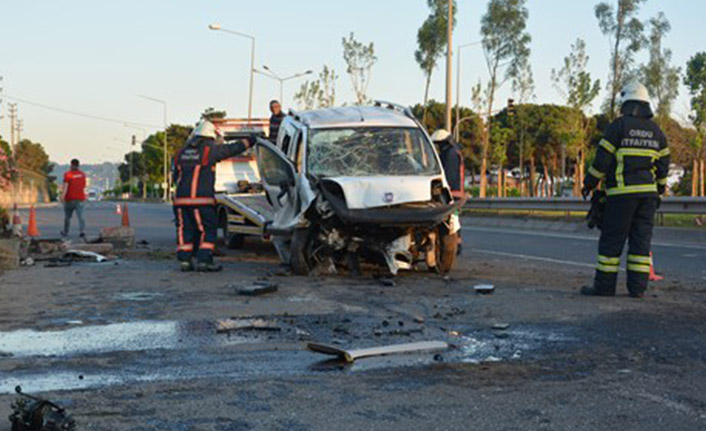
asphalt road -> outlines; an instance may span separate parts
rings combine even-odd
[[[135,227],[138,240],[145,240],[155,245],[164,246],[174,244],[174,237],[173,216],[171,206],[165,204],[151,203],[128,203],[128,210],[131,227]],[[101,228],[111,226],[119,226],[123,217],[116,212],[117,203],[104,201],[98,202],[86,202],[84,210],[84,216],[86,223],[86,234],[90,237],[97,236]],[[40,207],[36,209],[38,227],[42,237],[49,238],[59,237],[60,232],[63,228],[63,221],[64,217],[63,210],[60,204],[52,204],[52,205]],[[78,237],[78,222],[74,214],[68,237],[74,238]],[[28,220],[28,210],[24,209],[20,212],[25,227]]]
[[[703,261],[704,247],[679,242],[656,244],[658,268],[668,279],[641,301],[627,298],[624,291],[616,298],[589,298],[578,295],[577,288],[591,279],[596,239],[554,232],[521,231],[472,227],[467,219],[464,236],[466,250],[448,278],[418,270],[400,273],[392,286],[367,273],[359,278],[346,275],[295,277],[279,270],[277,256],[269,246],[253,242],[220,258],[225,270],[215,274],[179,273],[173,261],[171,207],[157,204],[129,204],[131,223],[150,246],[120,253],[120,259],[104,263],[77,262],[67,268],[38,265],[0,273],[0,431],[10,431],[8,418],[15,385],[58,402],[76,417],[80,429],[100,431],[350,430],[635,430],[706,430],[706,295],[698,255]],[[431,339],[448,342],[452,347],[443,351],[365,359],[346,365],[305,349],[309,340],[355,349]],[[100,227],[120,224],[114,204],[104,202],[87,205],[88,235],[96,235]],[[38,209],[39,227],[45,236],[56,237],[63,218],[60,206]],[[277,330],[216,331],[223,320],[260,317]],[[259,297],[239,296],[234,289],[265,280],[278,285],[278,291]],[[493,295],[474,294],[472,286],[489,281],[497,287]]]
[[[513,259],[550,263],[563,266],[593,268],[596,260],[598,240],[598,235],[583,235],[558,232],[515,230],[498,228],[463,226],[463,234],[466,248],[473,253],[498,256]],[[682,279],[690,281],[706,281],[706,244],[698,245],[675,239],[671,241],[656,241],[652,243],[653,257],[657,272],[670,279]],[[623,270],[625,263],[625,258],[623,258]]]
[[[570,234],[551,231],[547,232],[470,226],[466,225],[463,230],[465,253],[500,257],[508,259],[552,263],[558,265],[573,267],[593,268],[597,252],[597,235]],[[662,274],[670,279],[693,281],[706,281],[706,244],[700,245],[677,239],[667,241],[655,241],[653,245],[654,259],[658,273]],[[171,246],[174,241],[173,215],[169,205],[159,204],[129,203],[130,224],[136,229],[138,240],[145,240],[156,246]],[[84,212],[87,224],[87,235],[92,236],[97,235],[100,228],[120,224],[121,216],[116,213],[116,204],[111,202],[87,202]],[[43,236],[56,237],[63,226],[63,212],[59,205],[39,208],[37,212],[39,227]],[[77,223],[74,217],[71,234],[77,236]],[[25,210],[22,215],[25,222],[27,214]]]

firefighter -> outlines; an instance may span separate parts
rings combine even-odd
[[[177,235],[177,256],[182,271],[191,271],[196,270],[204,272],[220,271],[223,267],[213,262],[213,252],[217,235],[217,218],[214,186],[216,165],[219,161],[238,155],[250,147],[250,142],[244,141],[232,144],[220,144],[222,137],[212,122],[204,119],[196,127],[187,141],[185,147],[178,151],[174,160],[174,175],[176,179],[176,194],[173,207],[176,219]]]
[[[444,129],[439,129],[434,132],[431,137],[432,141],[438,146],[440,159],[454,200],[465,200],[464,175],[465,177],[464,159],[460,147],[455,141],[449,132]],[[460,231],[460,223],[458,211],[452,217],[452,232]],[[462,237],[459,235],[457,254],[461,254],[462,246]]]
[[[585,178],[582,194],[585,199],[602,181],[607,195],[607,200],[602,222],[594,284],[581,289],[581,294],[595,296],[614,296],[622,251],[627,238],[628,241],[627,272],[627,286],[630,296],[636,298],[643,297],[647,289],[651,263],[650,246],[655,214],[660,202],[660,195],[664,193],[670,160],[670,152],[665,135],[656,123],[652,121],[653,113],[650,106],[648,90],[642,84],[635,82],[626,85],[620,92],[621,116],[608,126],[599,144],[595,158]]]

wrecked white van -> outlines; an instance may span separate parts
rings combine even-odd
[[[257,159],[267,197],[274,210],[273,220],[266,227],[283,262],[290,263],[296,274],[307,274],[322,265],[327,271],[344,265],[352,272],[359,273],[361,261],[386,265],[391,274],[421,264],[434,271],[446,273],[453,267],[456,255],[458,224],[453,214],[461,203],[453,200],[437,152],[426,132],[408,108],[385,102],[376,102],[375,106],[334,108],[296,113],[292,113],[284,119],[276,143],[258,139]]]

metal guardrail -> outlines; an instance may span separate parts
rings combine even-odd
[[[464,208],[469,209],[500,210],[530,210],[553,211],[588,211],[590,203],[580,198],[572,197],[568,198],[486,198],[482,199],[474,198],[469,198],[466,202]],[[670,197],[663,198],[658,212],[666,214],[690,214],[701,215],[706,214],[706,198],[700,197]]]

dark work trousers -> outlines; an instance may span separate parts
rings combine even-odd
[[[629,246],[627,262],[627,287],[630,295],[639,295],[647,291],[651,261],[650,250],[654,219],[658,203],[658,197],[609,197],[606,204],[599,244],[598,257],[594,285],[599,294],[608,295],[614,295],[616,291],[616,285],[622,251],[627,238],[629,242]]]
[[[199,263],[211,263],[213,260],[213,253],[217,236],[217,218],[215,206],[211,205],[204,206],[174,206],[174,210],[177,230],[177,257],[179,261],[189,262],[192,257],[195,257]]]

